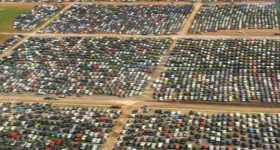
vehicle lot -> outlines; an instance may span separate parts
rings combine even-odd
[[[11,103],[1,103],[0,108],[0,135],[1,133],[0,142],[0,147],[3,148],[9,147],[21,149],[32,149],[36,148],[43,149],[94,149],[99,150],[114,126],[114,120],[118,118],[121,113],[119,110],[114,110],[107,108],[97,108],[67,107],[58,107],[47,104]]]
[[[22,37],[21,35],[9,36],[11,35],[3,35],[1,36],[0,37],[0,54],[1,54],[6,50],[8,49],[23,38]]]
[[[59,11],[60,7],[55,5],[41,5],[39,6],[35,6],[31,11],[18,15],[15,19],[13,23],[13,28],[19,31],[22,31],[29,32],[33,30],[45,21],[47,20],[57,12]]]
[[[279,124],[280,119],[280,114],[249,113],[205,113],[190,111],[181,113],[177,111],[161,109],[149,110],[144,109],[143,112],[139,112],[135,111],[130,117],[122,132],[116,145],[114,150],[125,149],[184,149],[215,149],[219,147],[221,149],[275,149],[279,149],[279,131],[277,127]]]
[[[116,118],[106,141],[102,140],[103,149],[107,150],[118,149],[116,144],[120,134],[125,138],[118,141],[124,144],[119,147],[128,147],[139,146],[137,139],[142,140],[147,149],[154,146],[158,138],[153,133],[157,132],[165,133],[158,137],[165,139],[163,146],[169,141],[168,147],[172,148],[188,146],[198,149],[203,146],[216,147],[237,147],[264,149],[278,149],[276,142],[279,138],[279,116],[271,113],[279,113],[279,77],[279,60],[278,56],[279,38],[269,31],[279,29],[249,29],[250,33],[243,30],[218,31],[214,33],[192,34],[187,33],[189,26],[179,25],[187,23],[188,14],[181,13],[181,9],[175,9],[177,13],[167,14],[163,10],[175,10],[169,6],[175,5],[181,7],[190,4],[176,2],[160,3],[160,5],[169,5],[164,7],[145,2],[120,5],[113,2],[89,4],[92,6],[103,5],[99,8],[96,8],[101,16],[110,14],[112,22],[116,20],[122,24],[113,31],[113,27],[108,24],[100,24],[108,33],[88,32],[84,25],[74,21],[75,26],[68,19],[81,20],[86,24],[93,15],[76,15],[80,10],[84,11],[80,4],[75,2],[65,3],[67,8],[65,12],[52,18],[44,25],[29,33],[22,33],[26,38],[17,46],[10,49],[11,57],[5,57],[0,63],[0,102],[35,102],[42,103],[47,102],[55,106],[51,111],[56,110],[58,116],[67,120],[68,116],[59,115],[67,107],[73,108],[75,113],[89,107],[101,107],[119,108],[123,113]],[[163,66],[165,58],[169,58],[166,68],[180,68],[179,79],[184,78],[172,84],[168,83],[164,88],[172,92],[173,87],[177,90],[185,87],[185,76],[190,74],[195,88],[190,88],[194,96],[183,100],[176,100],[176,94],[164,93],[172,96],[172,101],[157,101],[150,96],[140,94],[144,92],[153,93],[152,89],[148,87],[155,80],[148,80],[152,77],[159,77],[158,72],[167,69]],[[183,112],[183,114],[168,113],[156,114],[152,112],[142,113],[133,118],[128,118],[133,110],[141,108],[146,105],[150,109],[157,109]],[[84,145],[91,147],[100,148],[101,144],[93,144],[99,140],[78,142],[74,140],[67,140],[63,144],[70,142],[70,149]],[[136,126],[144,125],[146,128],[131,132],[121,133],[128,119],[137,121]],[[169,70],[169,81],[177,80],[178,70]],[[122,16],[129,16],[136,29],[124,23]],[[215,124],[210,124],[204,119],[203,134],[200,130],[200,120],[207,117]],[[63,24],[63,30],[74,31],[76,33],[63,33],[53,24]],[[166,20],[160,18],[172,18],[173,22],[159,25],[154,19],[166,22]],[[207,89],[210,90],[210,101],[193,101],[207,96]],[[153,127],[162,122],[159,126],[168,129],[168,134]],[[48,33],[37,33],[46,27],[56,29]],[[145,14],[150,13],[152,17],[131,17]],[[158,120],[154,123],[148,121],[150,115]],[[52,118],[48,120],[59,125],[60,120]],[[51,138],[51,146],[61,142]],[[188,114],[190,110],[198,111],[203,113]],[[187,146],[178,142],[184,142],[185,135],[187,136]],[[56,20],[62,20],[63,15],[66,19],[66,24]],[[151,29],[142,25],[152,23]],[[138,136],[131,137],[134,141],[126,138],[134,134]],[[194,43],[184,40],[188,36]],[[177,121],[184,117],[183,125]],[[144,4],[153,10],[142,8]],[[225,95],[219,98],[217,91]],[[79,117],[88,115],[82,111]],[[30,140],[22,146],[30,146]],[[172,51],[174,41],[178,43]],[[212,93],[210,88],[212,82],[214,87]],[[114,8],[124,10],[119,13]],[[197,68],[195,69],[185,70],[181,68]],[[54,99],[44,99],[44,97],[54,97]],[[85,128],[90,123],[87,123],[80,128]],[[89,9],[89,13],[95,14],[93,10]],[[231,90],[236,84],[238,89]],[[31,115],[35,121],[41,121]],[[194,128],[192,134],[188,128]],[[241,40],[236,35],[246,38]],[[241,123],[238,127],[234,121]],[[9,142],[0,145],[11,145]],[[11,143],[17,143],[13,138]],[[233,142],[227,145],[223,142]],[[26,139],[32,138],[33,133]],[[17,136],[17,132],[10,135]],[[224,114],[217,117],[215,114]],[[117,16],[111,15],[113,11]],[[186,134],[181,136],[181,131]],[[260,16],[268,12],[264,11]],[[140,138],[144,132],[144,138]],[[235,138],[227,138],[228,135]],[[47,145],[50,141],[44,141]],[[173,86],[180,84],[180,87]],[[76,10],[71,10],[74,6]],[[145,35],[151,33],[155,35]],[[100,127],[104,130],[108,128]],[[131,131],[126,126],[126,130]],[[176,16],[173,20],[172,15]]]
[[[124,103],[130,101],[128,100],[124,101],[120,99],[121,100],[114,100],[112,101],[108,100],[108,104],[102,106],[101,104],[107,103],[107,99],[102,99],[102,97],[98,98],[97,96],[93,101],[92,98],[82,97],[81,98],[73,97],[74,98],[69,98],[51,102],[53,109],[47,114],[54,115],[50,112],[57,110],[58,107],[60,111],[56,111],[56,115],[59,115],[64,109],[69,107],[80,110],[88,110],[88,108],[92,109],[92,107],[95,108],[105,107],[110,108],[110,103],[116,105],[120,105],[123,113],[114,122],[114,126],[120,126],[120,128],[113,127],[112,132],[108,136],[108,141],[104,143],[103,149],[107,150],[112,149],[116,146],[114,141],[118,138],[122,128],[126,122],[125,118],[129,117],[129,120],[134,119],[130,116],[134,110],[138,110],[141,114],[135,117],[138,121],[144,119],[140,117],[144,109],[138,109],[140,108],[144,108],[149,111],[142,116],[151,116],[154,110],[160,109],[164,111],[170,111],[181,112],[181,116],[185,114],[187,115],[190,110],[194,110],[202,112],[204,114],[211,116],[214,114],[238,114],[239,111],[241,115],[245,114],[249,114],[245,116],[249,116],[253,114],[258,114],[259,117],[261,113],[265,112],[269,115],[265,115],[265,117],[275,116],[270,114],[280,113],[280,110],[276,108],[265,108],[261,106],[256,107],[252,108],[251,106],[240,106],[218,105],[211,105],[191,104],[187,105],[177,104],[166,103],[150,102],[143,102],[135,100],[131,101],[131,103]],[[20,101],[25,102],[25,106],[28,103],[44,103],[38,96],[38,100],[35,95],[30,98],[27,96],[13,96],[9,97],[13,99],[8,99],[1,96],[0,99],[1,103],[12,102],[13,105]],[[169,118],[168,112],[164,115],[156,115],[156,118],[159,119]],[[80,114],[85,117],[89,113],[82,113],[83,111]],[[194,120],[193,124],[189,124],[191,127],[196,125]],[[193,143],[192,146],[197,148],[197,144]],[[167,125],[171,124],[170,123],[163,122]],[[170,118],[175,118],[172,114]],[[114,139],[112,142],[112,137],[116,137]],[[216,109],[221,107],[224,109]],[[173,121],[173,125],[177,124]],[[175,126],[169,126],[169,128],[174,127]],[[147,108],[141,106],[148,106]],[[149,128],[147,125],[145,129]],[[66,117],[59,117],[62,118],[68,118]],[[77,111],[73,111],[74,114]],[[231,126],[225,126],[228,128]],[[239,137],[244,136],[243,134]],[[263,131],[261,129],[261,134]],[[152,134],[150,136],[152,139]],[[241,123],[246,123],[246,121],[244,122]],[[187,122],[184,123],[187,125]],[[15,110],[15,106],[13,109]],[[176,120],[178,119],[176,116]],[[232,132],[228,132],[229,134]],[[234,146],[238,147],[237,145]],[[169,133],[172,134],[172,132]]]
[[[209,101],[230,102],[238,100],[242,102],[248,102],[255,101],[279,103],[280,74],[279,69],[279,51],[278,49],[280,42],[279,40],[250,40],[244,39],[216,40],[182,39],[177,41],[177,45],[173,50],[170,55],[166,65],[168,69],[161,74],[160,80],[154,82],[155,91],[154,96],[157,100],[165,100],[184,101],[188,100],[195,101]]]
[[[0,90],[2,93],[13,92],[17,93],[28,92],[34,92],[43,95],[48,94],[52,94],[64,96],[78,95],[110,95],[122,97],[141,95],[147,82],[150,78],[150,76],[164,51],[169,48],[170,42],[168,39],[163,40],[149,39],[128,39],[106,38],[97,39],[93,38],[66,38],[62,39],[50,38],[31,38],[17,49],[12,56],[12,58],[3,60],[0,66],[1,70],[0,83],[1,81]]]
[[[197,14],[191,27],[189,31],[191,33],[216,32],[223,30],[230,30],[253,29],[275,29],[279,30],[280,24],[280,20],[277,15],[277,11],[275,5],[271,4],[270,5],[252,4],[232,5],[228,4],[226,5],[204,5]]]
[[[73,6],[43,31],[49,33],[57,32],[62,33],[102,33],[137,34],[145,35],[148,34],[153,34],[157,35],[166,34],[173,34],[179,31],[182,23],[192,11],[192,5],[178,5],[180,6],[172,5],[116,5],[99,5],[91,4],[87,5],[79,4]]]

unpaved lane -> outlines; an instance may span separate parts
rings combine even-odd
[[[71,3],[67,5],[60,11],[52,17],[42,25],[36,29],[33,33],[34,34],[38,33],[39,31],[43,29],[52,22],[65,12],[72,7],[75,3]]]
[[[125,124],[126,124],[129,118],[129,117],[133,110],[136,110],[142,107],[143,106],[143,102],[139,102],[132,105],[125,106],[121,109],[122,111],[122,113],[120,117],[116,120],[115,125],[112,130],[112,132],[107,139],[105,144],[102,146],[104,150],[113,150],[114,147],[117,141],[118,141],[118,137],[120,136]]]
[[[19,35],[35,37],[57,38],[70,37],[93,37],[97,38],[108,37],[124,38],[161,38],[159,39],[165,38],[169,38],[178,39],[183,38],[204,39],[233,39],[237,38],[256,39],[280,39],[280,36],[278,35],[267,33],[269,34],[261,34],[262,32],[266,33],[269,31],[263,31],[261,32],[257,30],[253,30],[255,31],[251,33],[256,35],[244,34],[237,34],[227,33],[223,34],[215,33],[212,34],[208,33],[198,34],[178,35],[138,35],[122,34],[102,33],[87,34],[73,33],[59,34],[61,33],[39,33],[41,34],[35,33],[10,33],[0,32],[0,35]],[[279,29],[279,33],[280,35],[280,31]]]
[[[177,40],[176,39],[172,39],[171,38],[172,42],[168,50],[165,51],[164,55],[160,58],[160,62],[156,67],[154,71],[151,76],[151,78],[148,82],[147,86],[146,86],[145,90],[141,96],[139,96],[139,99],[143,99],[148,100],[152,98],[153,96],[153,90],[152,85],[154,81],[160,77],[162,71],[163,72],[165,69],[165,65],[167,61],[170,54],[176,45]]]
[[[256,107],[253,107],[249,105],[245,106],[227,105],[219,105],[199,104],[189,104],[175,103],[155,102],[145,102],[144,104],[152,108],[170,109],[171,110],[185,111],[194,110],[192,111],[207,112],[217,113],[226,112],[233,113],[237,112],[244,113],[280,113],[280,107],[264,107],[260,106]]]
[[[181,30],[178,32],[178,35],[185,35],[189,30],[192,24],[192,22],[193,22],[196,15],[200,9],[202,5],[202,3],[198,2],[199,3],[195,3],[193,6],[193,9],[191,14],[187,17],[183,23]]]

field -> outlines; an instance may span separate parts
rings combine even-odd
[[[18,15],[29,11],[32,7],[28,6],[18,7],[20,6],[1,6],[0,4],[0,16],[1,20],[0,25],[0,32],[15,32],[15,31],[12,26],[14,20]],[[0,38],[0,42],[2,40],[1,36]]]

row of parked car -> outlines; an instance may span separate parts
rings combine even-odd
[[[59,3],[64,2],[74,2],[74,0],[0,0],[0,2],[44,2],[48,3],[59,2]],[[264,0],[202,0],[202,2],[251,2],[251,1],[255,2],[264,1]],[[112,2],[112,1],[123,2],[133,2],[144,1],[148,1],[146,0],[106,0]],[[105,1],[103,0],[77,0],[80,2],[90,2],[101,1]],[[176,2],[178,1],[195,2],[199,1],[197,0],[172,0]],[[167,1],[165,0],[152,0],[155,1],[159,1],[157,2],[163,1]],[[265,0],[267,1],[272,1],[273,3],[273,0]]]
[[[234,5],[228,4],[226,5],[205,5],[200,9],[195,17],[189,32],[192,33],[215,32],[225,30],[231,30],[252,29],[274,29],[279,30],[280,24],[280,19],[275,4],[248,4]]]
[[[12,56],[0,61],[0,92],[5,93],[12,93],[33,92],[39,94],[54,94],[62,96],[79,95],[112,95],[122,97],[141,95],[150,78],[151,73],[153,72],[165,50],[169,48],[171,44],[171,40],[167,39],[131,39],[105,38],[85,38],[74,37],[70,38],[31,38],[16,49]],[[171,53],[166,63],[167,70],[161,73],[161,77],[153,82],[154,98],[161,101],[184,101],[231,102],[255,102],[280,103],[280,60],[279,55],[280,40],[230,39],[219,39],[215,40],[195,39],[179,39]]]
[[[144,112],[136,111],[131,115],[122,132],[114,149],[115,150],[125,150],[148,149],[200,150],[280,150],[280,114],[276,114],[254,113],[250,114],[242,113],[204,113],[191,111],[186,113],[161,109],[151,110]]]
[[[57,12],[60,10],[59,6],[53,5],[42,5],[38,6],[35,6],[31,11],[20,15],[16,17],[15,22],[14,20],[13,26],[14,28],[20,31],[31,31],[33,30],[41,24],[48,19]]]
[[[49,104],[23,103],[0,103],[0,150],[9,150],[31,150],[35,149],[46,150],[72,150],[76,149],[85,150],[100,150],[102,146],[115,124],[114,120],[120,117],[121,111],[107,108],[101,108],[93,107],[89,108],[75,107],[63,107],[53,106]]]
[[[75,4],[67,11],[60,15],[60,17],[40,32],[51,33],[110,33],[152,35],[164,35],[175,34],[180,31],[184,21],[192,13],[193,7],[192,5],[133,5],[107,5],[85,4]],[[215,32],[223,30],[259,29],[279,29],[280,25],[280,21],[275,4],[233,4],[219,5],[205,4],[198,12],[189,30],[190,33]],[[41,5],[35,7],[28,13],[19,15],[14,22],[13,27],[20,31],[31,31],[33,30],[60,10],[60,7],[56,5]]]
[[[192,5],[150,5],[152,6],[144,5],[122,5],[118,6],[108,5],[98,5],[92,4],[88,5],[82,4],[77,4],[62,15],[54,22],[42,31],[43,32],[51,33],[55,32],[68,33],[111,33],[134,34],[140,34],[144,35],[148,34],[161,35],[175,34],[179,31],[184,20],[189,16],[192,11]],[[280,26],[280,21],[275,4],[233,4],[217,5],[205,4],[198,12],[189,30],[190,33],[215,32],[223,30],[259,29],[274,29],[278,30]]]
[[[10,37],[2,43],[0,43],[0,54],[1,54],[6,50],[10,48],[18,42],[24,37],[20,35],[16,35],[11,37]]]
[[[172,34],[178,32],[180,29],[181,25],[187,16],[191,13],[192,9],[192,5],[185,5],[181,6],[173,5],[130,5],[107,5],[85,4],[77,4],[73,6],[50,25],[41,32],[51,33],[55,32],[68,33],[113,33],[136,34]]]
[[[255,102],[280,103],[280,40],[262,40],[240,39],[229,39],[225,40],[221,39],[214,40],[196,39],[182,39],[177,41],[177,44],[171,53],[166,63],[167,69],[166,71],[162,73],[160,79],[156,80],[153,86],[155,90],[154,94],[154,98],[161,101],[171,100],[174,101],[208,101],[231,102],[235,101],[250,102]]]
[[[278,150],[280,147],[280,114],[272,113],[205,113],[190,111],[184,113],[162,109],[153,110],[146,107],[143,110],[133,111],[119,136],[114,148],[114,150],[158,149],[195,150],[201,149],[204,150],[250,150],[260,150],[264,149],[271,150]],[[81,149],[79,150],[100,150],[114,127],[115,121],[121,114],[121,110],[99,107],[57,106],[49,104],[40,103],[0,103],[0,150],[22,149],[67,150]]]
[[[76,38],[31,38],[16,49],[12,56],[0,62],[0,92],[3,93],[17,92],[15,93],[30,92],[34,92],[40,94],[54,94],[62,96],[75,95],[111,95],[123,97],[140,95],[143,91],[155,67],[159,62],[160,57],[164,52],[170,46],[171,40],[167,39],[139,39],[97,38]]]

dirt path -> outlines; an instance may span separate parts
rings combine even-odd
[[[34,37],[58,38],[69,37],[94,37],[98,38],[107,37],[128,38],[157,38],[161,39],[166,38],[170,38],[177,39],[184,38],[203,39],[231,39],[238,38],[257,39],[280,39],[280,35],[275,35],[271,33],[269,34],[260,34],[264,32],[268,33],[265,31],[259,32],[255,30],[255,32],[250,32],[256,35],[244,34],[233,34],[225,31],[225,34],[216,33],[210,34],[211,33],[198,34],[178,35],[139,35],[121,34],[101,33],[89,34],[69,33],[65,34],[55,33],[39,33],[41,34],[35,33],[12,33],[0,32],[0,35],[20,35]],[[280,34],[280,29],[279,32]]]
[[[279,38],[280,34],[280,30],[278,29],[265,29],[261,30],[257,29],[243,29],[239,30],[222,30],[215,32],[209,32],[199,34],[202,36],[208,35],[217,36],[244,36],[248,35],[253,36],[278,36]],[[193,35],[195,35],[194,33]],[[276,35],[277,34],[279,35]]]
[[[143,100],[139,100],[132,98],[126,98],[124,99],[116,97],[100,96],[93,96],[89,97],[86,96],[82,97],[69,97],[62,99],[48,101],[55,105],[68,106],[83,106],[87,107],[96,106],[107,106],[117,105],[123,107],[123,109],[128,109],[132,108],[135,109],[140,108],[140,106],[146,105],[149,107],[161,108],[166,109],[174,109],[202,111],[202,110],[212,112],[225,112],[223,111],[230,112],[261,112],[266,113],[279,112],[280,114],[280,109],[279,105],[273,104],[268,105],[264,104],[258,105],[242,104],[236,105],[238,104],[216,103],[209,104],[201,103],[190,103],[192,102],[187,103],[165,102],[161,102],[151,101],[151,99]],[[13,95],[9,96],[0,96],[0,103],[7,102],[16,102],[37,103],[44,103],[48,102],[42,99],[44,98],[39,96],[17,95]]]
[[[30,8],[30,9],[35,6],[40,4],[38,3],[10,3],[6,2],[8,3],[4,2],[0,2],[0,7],[8,7],[23,8]]]
[[[253,107],[249,105],[236,105],[208,104],[184,104],[180,103],[160,102],[144,102],[144,105],[146,105],[150,107],[151,108],[157,108],[174,110],[187,111],[193,110],[193,111],[217,113],[224,112],[233,113],[237,112],[244,113],[280,113],[280,107],[267,107],[257,106]]]
[[[112,134],[111,132],[106,142],[102,147],[103,150],[113,150],[113,149],[115,145],[118,140],[118,138],[121,134],[122,130],[124,126],[127,122],[129,119],[129,117],[133,110],[136,110],[142,107],[143,106],[143,102],[139,102],[132,105],[128,105],[121,108],[122,112],[121,116],[117,119],[115,124],[116,124],[112,130]]]
[[[170,54],[176,45],[177,40],[175,39],[171,39],[172,41],[170,46],[168,50],[166,50],[164,54],[161,58],[159,63],[156,67],[154,71],[151,76],[151,79],[149,80],[144,92],[143,93],[139,98],[140,99],[149,99],[153,97],[153,91],[154,91],[152,87],[153,82],[157,79],[159,79],[161,72],[163,72],[165,69],[165,64],[167,61]]]
[[[33,33],[34,34],[38,33],[39,31],[43,29],[52,22],[56,19],[62,14],[65,12],[75,4],[76,3],[71,3],[67,5],[61,10],[47,21],[42,25],[36,29]]]
[[[195,3],[193,6],[193,9],[191,14],[187,17],[183,23],[182,28],[180,32],[178,32],[178,35],[185,35],[189,30],[192,24],[192,21],[193,23],[195,17],[202,5],[202,3],[198,2],[199,3]]]
[[[13,46],[6,50],[0,55],[0,59],[6,57],[10,56],[13,52],[13,50],[19,46],[23,43],[28,39],[29,39],[29,36],[24,37],[21,41],[20,41]]]
[[[130,2],[126,2],[120,1],[118,2],[114,1],[116,2],[106,1],[95,1],[93,2],[80,2],[80,4],[89,4],[106,5],[116,5],[114,6],[123,5],[186,5],[193,4],[193,2],[185,1],[172,1],[174,2],[170,1],[146,1]]]
[[[87,4],[93,3],[97,4],[101,4],[120,5],[126,5],[145,4],[157,4],[161,5],[170,4],[188,4],[195,3],[190,1],[192,0],[187,1],[163,0],[154,1],[144,0],[137,0],[129,2],[125,2],[121,0],[100,0],[98,1],[92,0],[92,2],[80,2],[78,3]],[[19,5],[30,4],[34,5],[43,4],[71,4],[72,2],[53,3],[53,2],[48,3],[42,2],[20,2],[0,2],[0,5]],[[260,1],[252,0],[248,0],[250,1],[236,2],[233,3],[237,4],[259,4],[270,4],[275,3],[275,0],[258,0]],[[209,4],[228,4],[232,2],[230,2],[212,2]],[[197,0],[197,2],[202,2],[202,0]]]

